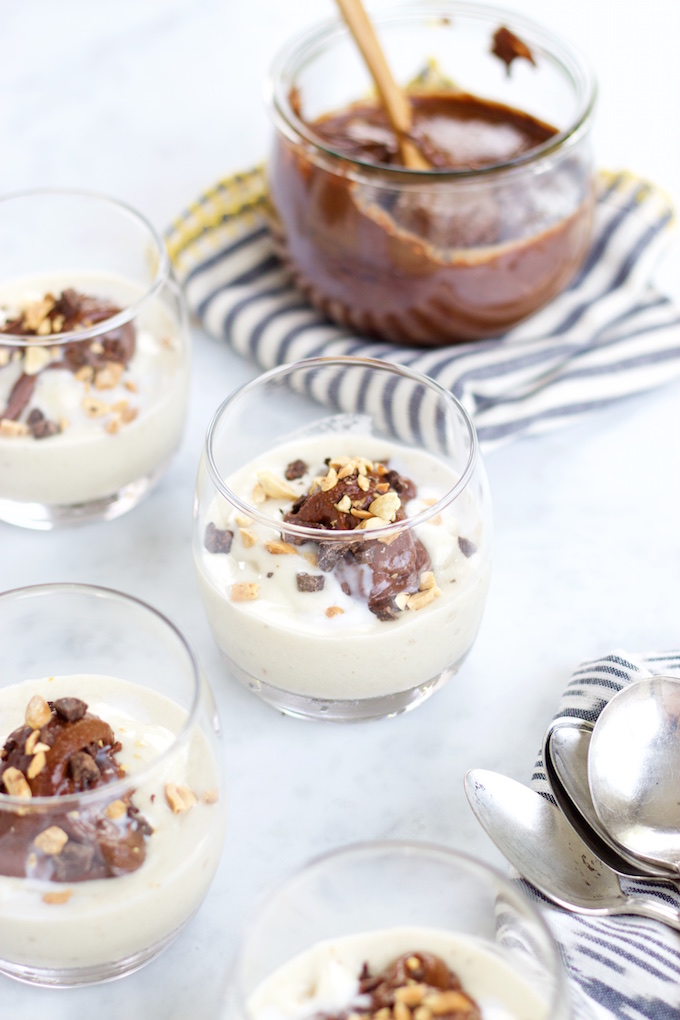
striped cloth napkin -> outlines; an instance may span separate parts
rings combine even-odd
[[[432,377],[453,392],[471,414],[484,448],[524,435],[558,427],[621,398],[653,388],[680,374],[680,309],[650,285],[650,277],[667,240],[674,213],[665,196],[652,185],[627,173],[599,175],[594,238],[587,261],[568,290],[539,312],[498,339],[427,349],[395,345],[359,337],[330,322],[305,302],[274,253],[267,227],[265,173],[259,168],[222,181],[184,212],[167,232],[167,244],[191,309],[206,330],[264,368],[309,357],[347,355],[384,359],[410,367]]]
[[[580,916],[555,907],[523,879],[521,885],[530,896],[540,902],[542,911],[559,945],[573,991],[575,1016],[582,1020],[609,1020],[614,1017],[630,1020],[677,1020],[680,1016],[680,934],[659,922],[632,915],[622,915],[603,918]],[[618,690],[640,678],[653,674],[680,676],[680,651],[662,654],[630,655],[619,651],[600,659],[582,663],[575,671],[563,694],[556,717],[567,716],[594,722],[608,701]],[[621,884],[626,892],[649,894],[680,910],[680,890],[665,882],[622,879]],[[531,782],[533,788],[554,802],[540,754]]]

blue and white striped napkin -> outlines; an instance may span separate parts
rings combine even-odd
[[[680,934],[659,922],[631,915],[602,918],[580,916],[553,906],[529,884],[523,881],[522,885],[531,897],[540,901],[542,911],[560,947],[572,988],[576,1016],[581,1020],[610,1020],[614,1017],[630,1020],[677,1020],[680,1016]],[[594,722],[611,697],[623,687],[651,674],[680,676],[680,650],[663,654],[630,655],[619,651],[600,659],[582,663],[575,671],[563,694],[556,717],[567,716]],[[621,879],[625,891],[642,893],[658,898],[680,910],[680,889],[664,882]],[[532,779],[531,787],[554,801],[540,755]]]
[[[357,336],[329,322],[303,299],[274,253],[266,221],[266,188],[262,168],[221,181],[181,215],[167,233],[168,247],[191,308],[205,329],[266,369],[307,357],[347,355],[382,359],[408,366],[432,377],[453,392],[471,414],[484,448],[521,436],[560,426],[621,398],[647,390],[680,375],[680,309],[650,285],[651,274],[665,246],[674,214],[666,197],[652,185],[627,173],[599,175],[594,237],[588,259],[569,289],[545,308],[498,339],[428,349],[394,345]]]

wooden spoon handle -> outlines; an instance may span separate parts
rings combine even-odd
[[[412,141],[407,137],[412,125],[412,111],[407,97],[395,82],[371,22],[360,0],[335,0],[374,80],[376,87],[387,112],[388,118],[397,136],[402,161],[407,168],[416,169],[430,169],[430,165]]]

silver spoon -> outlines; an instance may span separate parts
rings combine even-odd
[[[588,780],[588,751],[594,724],[583,720],[561,717],[552,723],[545,735],[543,751],[544,767],[554,797],[565,816],[593,853],[620,875],[633,878],[652,878],[670,881],[677,880],[677,875],[667,866],[655,865],[633,857],[616,844],[602,825],[593,805]]]
[[[629,896],[623,893],[617,874],[591,852],[559,810],[545,798],[511,779],[494,772],[476,769],[468,772],[465,777],[465,790],[472,809],[489,836],[519,873],[549,899],[561,906],[579,913],[603,916],[622,914],[635,914],[658,920],[680,932],[680,911],[649,896]]]
[[[598,817],[614,841],[630,854],[670,870],[676,879],[680,876],[680,678],[658,676],[638,680],[618,692],[603,709],[593,729],[588,754],[588,778],[593,803]]]

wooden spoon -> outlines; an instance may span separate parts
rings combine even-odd
[[[366,63],[385,108],[388,118],[397,138],[401,159],[405,167],[410,169],[425,170],[431,169],[431,165],[408,136],[412,125],[412,110],[407,97],[394,80],[372,24],[364,8],[361,0],[336,0],[337,5]]]

